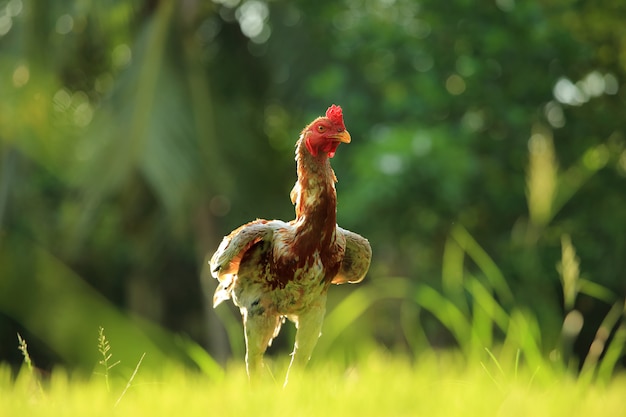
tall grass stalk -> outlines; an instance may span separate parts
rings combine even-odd
[[[104,328],[100,326],[98,333],[98,349],[103,358],[98,362],[103,368],[103,374],[107,390],[110,392],[109,371],[121,362],[119,360],[111,363],[110,362],[112,355],[110,352],[111,346],[104,333]]]
[[[626,312],[624,302],[621,301],[614,304],[607,314],[597,330],[593,341],[582,365],[581,376],[591,380],[594,376],[605,381],[611,376],[612,371],[623,351],[626,343]],[[619,322],[621,318],[622,322],[618,327],[609,345],[609,338],[613,329]]]
[[[18,348],[22,354],[23,358],[23,361],[26,366],[30,376],[34,382],[37,388],[38,393],[41,394],[43,393],[43,388],[38,374],[34,363],[29,353],[27,343],[25,339],[17,332],[18,344]]]
[[[541,125],[535,125],[528,143],[529,155],[529,164],[527,174],[527,199],[530,218],[533,224],[540,227],[547,225],[551,219],[553,214],[553,203],[556,195],[558,174],[558,165],[555,154],[551,130]]]
[[[18,348],[22,354],[24,363],[26,365],[29,372],[34,372],[34,365],[32,360],[28,351],[28,347],[26,342],[19,333],[17,333],[18,343]]]
[[[110,354],[111,346],[104,332],[104,328],[100,325],[98,332],[98,349],[103,358],[98,362],[103,368],[103,375],[107,392],[111,392],[110,381],[110,370],[121,362],[119,360],[111,363],[112,353]],[[146,353],[144,352],[141,356],[125,387],[116,401],[114,406],[117,407],[117,406],[125,395],[128,390],[132,385]]]

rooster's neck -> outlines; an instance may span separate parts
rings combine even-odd
[[[326,155],[320,154],[316,156],[311,155],[304,145],[301,140],[297,147],[296,154],[298,180],[292,192],[292,200],[295,205],[296,215],[295,223],[301,234],[309,235],[318,242],[323,245],[330,242],[334,237],[336,225],[336,206],[337,200],[335,188],[336,176],[331,167],[329,159]]]

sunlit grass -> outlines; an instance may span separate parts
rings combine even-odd
[[[118,367],[116,346],[100,326],[91,348],[101,356],[94,364],[95,372],[86,378],[84,373],[69,374],[61,368],[42,376],[35,368],[25,340],[21,337],[15,343],[24,355],[24,367],[15,379],[8,367],[0,368],[0,409],[7,415],[58,416],[129,415],[169,416],[183,413],[187,416],[201,415],[238,416],[318,416],[322,415],[361,416],[551,416],[622,415],[626,410],[623,399],[626,388],[626,376],[617,364],[622,356],[626,339],[626,326],[619,321],[624,315],[624,302],[616,301],[601,325],[579,372],[576,361],[570,360],[572,342],[579,334],[581,328],[570,326],[576,298],[580,292],[606,300],[613,299],[602,287],[580,278],[580,267],[574,246],[568,236],[562,239],[562,259],[558,266],[566,308],[560,345],[548,346],[542,339],[537,317],[516,305],[514,295],[497,265],[464,228],[457,226],[446,246],[441,290],[397,278],[356,288],[329,311],[316,353],[306,372],[290,377],[289,385],[283,390],[282,383],[288,362],[288,357],[268,357],[267,374],[249,384],[241,359],[221,370],[192,343],[185,348],[200,370],[194,371],[171,359],[160,359],[162,365],[142,367],[143,356],[136,362],[121,361]],[[447,350],[434,349],[422,340],[419,348],[409,354],[391,353],[361,339],[340,343],[341,351],[334,345],[373,304],[385,300],[396,300],[430,312],[454,337],[457,347]],[[407,335],[420,331],[419,326],[404,322],[402,326]],[[466,257],[478,266],[478,272],[470,272],[465,265]],[[352,354],[339,357],[349,346]],[[615,327],[612,340],[607,339]]]
[[[282,389],[280,378],[275,382],[269,377],[252,385],[248,383],[242,364],[230,365],[223,379],[216,381],[202,374],[166,364],[160,375],[139,371],[124,397],[117,403],[123,382],[108,391],[105,379],[98,375],[85,379],[72,377],[60,370],[52,372],[43,392],[36,390],[31,372],[24,370],[13,383],[8,367],[0,369],[0,407],[5,415],[55,416],[134,415],[167,416],[183,414],[187,416],[201,415],[238,416],[318,416],[322,415],[361,416],[474,416],[563,416],[620,415],[625,411],[623,396],[626,391],[626,378],[619,376],[606,385],[587,384],[563,374],[555,373],[550,368],[530,369],[515,363],[497,363],[485,352],[485,361],[463,365],[456,354],[430,352],[411,364],[405,359],[378,352],[370,354],[351,366],[342,366],[331,360],[320,361],[299,378],[291,379],[288,388]],[[276,372],[283,368],[283,364],[274,364]],[[548,374],[550,378],[537,378],[540,373]]]

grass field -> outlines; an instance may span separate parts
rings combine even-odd
[[[95,360],[71,373],[59,368],[42,376],[31,361],[26,340],[19,336],[15,343],[25,357],[23,367],[17,375],[6,365],[0,364],[0,416],[148,416],[152,417],[203,416],[429,416],[481,416],[523,417],[626,416],[626,375],[622,360],[626,346],[626,310],[624,301],[618,300],[597,284],[580,278],[574,249],[568,238],[563,239],[563,254],[559,269],[563,283],[565,314],[560,334],[556,334],[557,343],[547,343],[539,330],[539,318],[519,308],[500,270],[464,229],[457,229],[453,234],[456,243],[447,245],[441,291],[423,284],[411,288],[407,280],[391,279],[353,289],[337,301],[326,317],[323,334],[307,369],[290,377],[289,385],[283,389],[283,380],[288,362],[286,353],[269,357],[265,375],[249,383],[243,364],[243,346],[235,346],[235,360],[223,369],[198,345],[190,341],[177,340],[195,365],[195,371],[174,360],[172,355],[156,352],[163,341],[177,338],[169,333],[156,344],[147,344],[133,331],[120,332],[120,320],[111,326],[113,344],[102,328],[86,335],[78,333],[84,340],[74,341],[77,349],[99,354]],[[429,345],[418,323],[412,321],[399,323],[414,348],[414,352],[392,353],[380,348],[355,322],[370,306],[386,300],[413,300],[418,307],[428,311],[450,332],[456,342],[456,350],[437,350]],[[572,353],[573,342],[579,335],[583,319],[574,302],[579,292],[613,305],[599,326],[586,356],[578,358]],[[485,273],[479,277],[461,272],[465,252]],[[146,348],[145,355],[128,362],[130,346]],[[241,327],[226,325],[235,336],[231,340],[241,340]]]
[[[283,363],[270,364],[276,376],[268,375],[262,380],[249,384],[241,364],[230,365],[222,375],[209,376],[173,365],[166,365],[158,372],[138,370],[132,379],[113,378],[109,381],[103,374],[95,374],[88,378],[69,376],[61,370],[54,371],[42,381],[25,367],[16,379],[7,367],[0,369],[0,409],[5,416],[168,416],[361,416],[569,416],[626,416],[626,378],[622,374],[603,384],[586,382],[546,366],[531,370],[514,364],[503,366],[485,354],[486,361],[466,365],[453,354],[426,354],[414,363],[381,353],[373,353],[348,366],[319,361],[297,378],[292,378],[286,388],[282,388]]]

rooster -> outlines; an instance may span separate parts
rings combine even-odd
[[[295,207],[296,218],[289,222],[259,219],[243,225],[224,238],[209,263],[212,275],[220,281],[213,299],[215,308],[223,301],[231,298],[242,314],[246,346],[246,369],[249,377],[264,367],[263,356],[267,348],[278,334],[285,317],[295,323],[297,329],[294,348],[285,383],[293,366],[304,366],[308,361],[320,335],[325,312],[327,292],[331,284],[358,283],[364,279],[371,261],[371,248],[368,240],[336,225],[336,177],[329,160],[334,156],[340,143],[350,143],[351,137],[345,127],[341,107],[333,105],[328,108],[324,117],[319,117],[304,128],[296,145],[297,181],[289,196]]]

